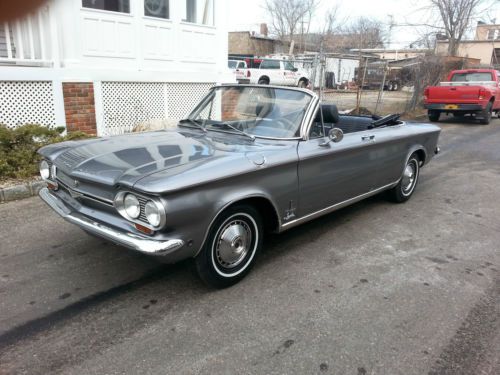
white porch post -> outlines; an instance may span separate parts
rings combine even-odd
[[[49,5],[49,16],[50,30],[51,50],[52,54],[51,59],[53,63],[54,68],[58,68],[61,67],[60,55],[59,44],[58,30],[56,21],[55,8],[55,2],[51,1]]]
[[[67,129],[66,119],[65,114],[65,108],[64,103],[63,88],[61,80],[56,78],[52,81],[52,85],[54,102],[55,114],[55,118],[56,126],[63,126]]]
[[[97,136],[102,136],[106,135],[105,129],[104,118],[104,113],[102,93],[102,81],[93,81],[94,93],[94,102],[96,121],[96,128]]]

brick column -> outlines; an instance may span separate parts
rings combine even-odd
[[[63,90],[65,113],[67,129],[68,132],[81,131],[93,135],[97,135],[93,83],[63,83]]]

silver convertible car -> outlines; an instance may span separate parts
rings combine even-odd
[[[321,103],[314,93],[303,89],[253,85],[224,85],[214,87],[186,119],[180,121],[176,129],[60,143],[43,147],[39,152],[43,157],[39,171],[49,187],[40,191],[41,198],[62,217],[87,232],[128,248],[159,257],[169,263],[193,257],[200,277],[207,283],[217,287],[229,286],[242,279],[249,271],[262,247],[264,235],[267,231],[281,232],[338,209],[384,191],[395,203],[409,200],[417,184],[420,169],[438,152],[439,127],[429,124],[411,124],[400,121],[398,115],[379,117],[350,116],[340,115],[334,105]]]

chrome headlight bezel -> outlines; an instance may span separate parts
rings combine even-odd
[[[153,227],[157,227],[161,225],[162,221],[162,215],[163,205],[156,201],[150,200],[149,200],[145,203],[144,208],[144,212],[145,216],[151,226],[152,225]],[[154,219],[151,217],[155,217]]]
[[[141,211],[141,205],[138,198],[133,194],[132,193],[128,193],[124,195],[123,200],[123,208],[127,216],[135,220],[136,219],[140,217]]]
[[[120,215],[129,221],[155,231],[164,227],[166,223],[166,210],[165,205],[158,197],[149,197],[129,191],[120,191],[115,195],[114,202],[115,209],[120,213]],[[138,200],[140,205],[140,214],[135,218],[130,216],[125,209],[125,198],[129,193]],[[145,207],[148,202],[152,202],[158,211],[159,219],[158,225],[154,225],[148,221],[145,211]]]
[[[40,162],[39,167],[40,175],[43,181],[45,181],[50,189],[54,190],[58,190],[57,175],[57,169],[55,165],[51,161],[47,159],[44,159]]]
[[[42,160],[39,165],[39,170],[41,178],[45,181],[49,181],[51,177],[51,169],[50,164],[46,161],[48,160]]]

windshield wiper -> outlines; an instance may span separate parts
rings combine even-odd
[[[185,126],[193,128],[193,126],[186,125],[189,124],[193,125],[197,128],[203,131],[203,132],[207,132],[206,131],[205,127],[204,127],[195,120],[188,118],[184,119],[179,120],[179,124],[182,126]]]
[[[219,125],[225,126],[235,131],[239,134],[243,135],[249,138],[253,141],[255,141],[255,136],[252,135],[247,133],[242,130],[239,129],[228,123],[224,122],[219,122],[221,123],[214,124],[210,124],[211,127],[216,127]]]

